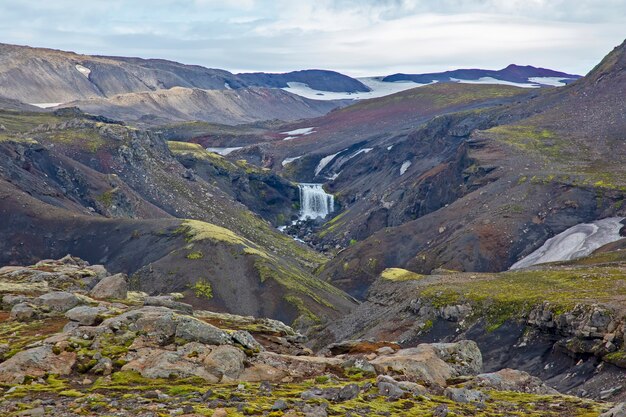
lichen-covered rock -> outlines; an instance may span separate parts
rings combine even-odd
[[[265,350],[262,345],[258,342],[254,338],[248,331],[239,330],[231,334],[232,339],[246,349],[256,352],[260,352]]]
[[[229,382],[237,380],[244,370],[244,362],[246,358],[245,354],[239,349],[233,346],[225,345],[221,346],[218,346],[209,353],[203,361],[204,366],[211,374],[216,376],[223,382]]]
[[[62,291],[55,291],[40,296],[33,300],[34,304],[44,307],[56,312],[65,312],[73,308],[81,303],[80,299],[74,294]]]
[[[0,364],[0,383],[13,384],[17,384],[22,383],[27,376],[32,377],[41,377],[47,374],[67,375],[71,373],[73,367],[76,361],[76,353],[72,352],[62,352],[58,355],[53,352],[53,348],[47,344],[43,346],[34,348],[19,352],[4,362]]]
[[[241,375],[239,376],[239,380],[246,382],[281,382],[284,378],[288,376],[288,371],[269,365],[262,363],[254,363],[250,366],[245,368]]]
[[[559,392],[544,384],[542,380],[523,371],[508,369],[503,369],[499,371],[491,373],[480,374],[465,385],[468,388],[484,388],[502,391],[512,391],[544,395],[555,395]]]
[[[341,365],[343,360],[336,358],[301,356],[284,355],[271,352],[262,352],[258,354],[253,363],[269,365],[286,373],[290,376],[296,378],[308,378],[326,374],[332,371],[341,371]]]
[[[489,398],[489,396],[480,391],[463,388],[454,388],[450,387],[445,389],[444,394],[447,398],[453,401],[460,403],[482,403]]]
[[[466,375],[475,375],[481,372],[483,366],[482,355],[478,346],[473,340],[462,340],[455,343],[435,343],[430,345],[436,352],[437,356],[450,365],[454,370],[455,376]]]
[[[422,383],[431,386],[445,386],[447,380],[455,375],[453,368],[438,356],[436,350],[429,345],[420,345],[416,348],[404,349],[399,351],[392,355],[378,357],[371,361],[371,363],[379,374],[404,375],[407,380],[414,382]]]
[[[127,275],[119,273],[102,279],[91,291],[90,294],[93,298],[100,299],[126,299],[128,290]]]
[[[177,312],[190,315],[193,314],[193,307],[189,304],[183,303],[175,300],[170,296],[150,296],[145,298],[144,303],[145,306],[159,306],[169,308]]]
[[[178,316],[176,320],[176,337],[187,341],[194,341],[211,345],[221,345],[231,343],[232,339],[227,333],[214,326],[192,317],[188,316]]]
[[[98,324],[102,321],[103,316],[107,313],[108,309],[105,307],[78,306],[64,313],[67,318],[84,326],[92,326]]]
[[[13,306],[10,313],[10,318],[20,321],[26,321],[35,318],[37,314],[37,310],[31,305],[27,303],[20,303]]]
[[[198,357],[186,356],[178,352],[169,351],[160,349],[145,348],[140,350],[128,357],[129,362],[122,367],[122,371],[135,371],[140,373],[143,377],[150,378],[183,378],[197,376],[215,384],[221,379],[221,375],[215,375],[209,372]]]

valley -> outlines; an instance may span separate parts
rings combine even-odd
[[[0,48],[0,414],[10,416],[136,415],[141,416],[386,416],[618,416],[626,406],[626,136],[626,43],[619,45],[584,77],[531,66],[510,65],[501,70],[465,69],[434,73],[355,78],[333,71],[309,70],[280,73],[238,73],[158,59],[95,56],[4,44]]]

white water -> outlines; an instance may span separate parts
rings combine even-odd
[[[315,219],[319,217],[324,218],[334,210],[334,196],[325,192],[321,184],[307,183],[299,183],[300,195],[300,220]]]
[[[589,255],[598,248],[604,245],[618,240],[623,237],[619,235],[619,231],[623,225],[620,223],[623,218],[612,217],[614,218],[607,218],[590,223],[585,223],[576,225],[549,239],[537,250],[511,266],[511,270],[532,266],[537,264],[575,259]]]

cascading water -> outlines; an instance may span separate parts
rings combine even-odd
[[[334,196],[325,192],[321,184],[307,183],[299,183],[300,195],[300,220],[315,219],[319,217],[324,218],[334,210]]]

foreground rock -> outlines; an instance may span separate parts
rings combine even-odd
[[[127,276],[124,274],[116,274],[103,279],[91,290],[90,294],[93,298],[100,299],[123,299],[127,298],[128,289]]]

